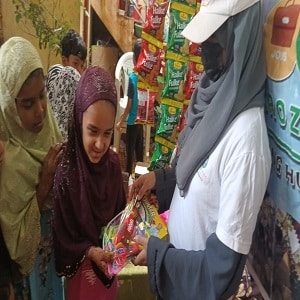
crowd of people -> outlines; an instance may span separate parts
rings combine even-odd
[[[122,172],[119,156],[110,147],[114,129],[120,130],[125,122],[132,141],[139,140],[143,129],[135,124],[137,101],[136,85],[138,77],[134,71],[130,77],[128,106],[120,120],[116,120],[118,102],[114,79],[102,67],[86,66],[87,47],[79,35],[72,29],[61,42],[62,63],[52,66],[45,75],[38,51],[28,40],[20,37],[9,38],[0,49],[0,299],[53,299],[58,300],[117,299],[118,285],[116,278],[108,273],[107,264],[113,261],[113,254],[102,249],[102,232],[109,221],[124,209],[129,199],[141,199],[148,190],[156,193],[159,212],[169,211],[168,223],[169,241],[152,237],[135,236],[142,249],[133,260],[133,265],[147,265],[150,287],[158,299],[203,299],[208,300],[229,299],[237,290],[250,248],[257,217],[267,186],[271,164],[270,152],[264,114],[266,68],[263,47],[263,24],[260,0],[203,1],[199,12],[181,33],[191,42],[201,44],[204,72],[194,92],[187,111],[185,127],[180,134],[170,166],[158,169],[141,176],[133,182],[128,197],[124,190]],[[125,172],[132,174],[134,147],[133,141],[128,148],[130,155]],[[139,55],[141,45],[138,39],[134,46],[134,63]]]

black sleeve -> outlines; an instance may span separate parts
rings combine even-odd
[[[170,205],[173,195],[176,184],[176,180],[175,169],[167,167],[168,168],[161,169],[157,169],[153,172],[155,172],[156,182],[155,189],[157,197],[159,204],[159,213],[161,213],[169,209]]]
[[[227,247],[217,238],[216,234],[212,234],[207,240],[205,251],[191,251],[175,249],[173,245],[166,242],[155,237],[150,237],[147,250],[148,272],[151,290],[157,295],[158,299],[162,299],[183,300],[181,299],[192,300],[199,299],[212,300],[227,299],[235,293],[238,287],[246,261],[247,256],[236,252]]]

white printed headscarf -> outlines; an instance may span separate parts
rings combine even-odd
[[[68,128],[71,121],[73,117],[73,109],[75,100],[76,88],[81,76],[79,72],[74,68],[70,66],[66,66],[61,69],[51,81],[49,81],[48,90],[48,96],[49,102],[52,108],[54,115],[64,139],[66,140],[68,135]]]

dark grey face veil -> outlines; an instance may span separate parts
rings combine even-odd
[[[205,72],[205,76],[210,80],[214,82],[216,81],[225,73],[232,62],[233,52],[233,37],[227,34],[228,30],[231,31],[232,23],[232,18],[229,18],[225,24],[224,24],[213,34],[212,39],[209,39],[201,44],[201,56],[204,67]]]
[[[176,171],[177,184],[181,191],[186,191],[193,176],[215,148],[230,124],[238,114],[250,108],[263,106],[265,101],[264,94],[266,75],[265,60],[263,48],[263,27],[261,9],[261,4],[258,2],[249,8],[236,15],[229,18],[215,33],[220,45],[226,50],[226,61],[223,72],[215,82],[204,72],[199,82],[198,86],[193,93],[187,113],[187,123],[184,129],[179,136],[177,156],[173,163],[177,164]]]
[[[223,53],[224,50],[220,44],[221,43],[215,43],[210,41],[206,41],[202,43],[202,61],[206,75],[208,76],[210,80],[215,81],[217,81],[220,77],[225,71],[225,66],[222,61]]]

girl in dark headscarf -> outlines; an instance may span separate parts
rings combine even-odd
[[[102,248],[101,232],[108,222],[125,207],[126,201],[125,193],[123,188],[121,167],[118,156],[109,147],[114,127],[117,105],[117,95],[113,80],[106,71],[98,67],[90,67],[82,75],[77,88],[74,109],[74,118],[68,134],[68,140],[65,153],[56,173],[54,185],[54,220],[55,236],[54,243],[57,275],[67,277],[66,294],[66,299],[114,299],[116,295],[116,280],[108,277],[106,262],[110,261],[110,256]]]
[[[257,216],[262,202],[268,181],[271,164],[271,158],[264,115],[264,94],[266,74],[263,46],[263,29],[260,0],[202,0],[199,12],[182,33],[186,37],[193,42],[202,43],[202,58],[205,70],[193,95],[188,108],[186,125],[179,137],[178,149],[171,168],[158,170],[140,177],[133,183],[129,199],[135,191],[140,199],[147,189],[156,188],[160,210],[170,209],[168,221],[170,244],[151,236],[149,240],[142,237],[136,238],[145,248],[134,261],[135,264],[147,264],[151,288],[157,295],[157,299],[191,299],[208,300],[229,299],[237,289],[251,244]]]

